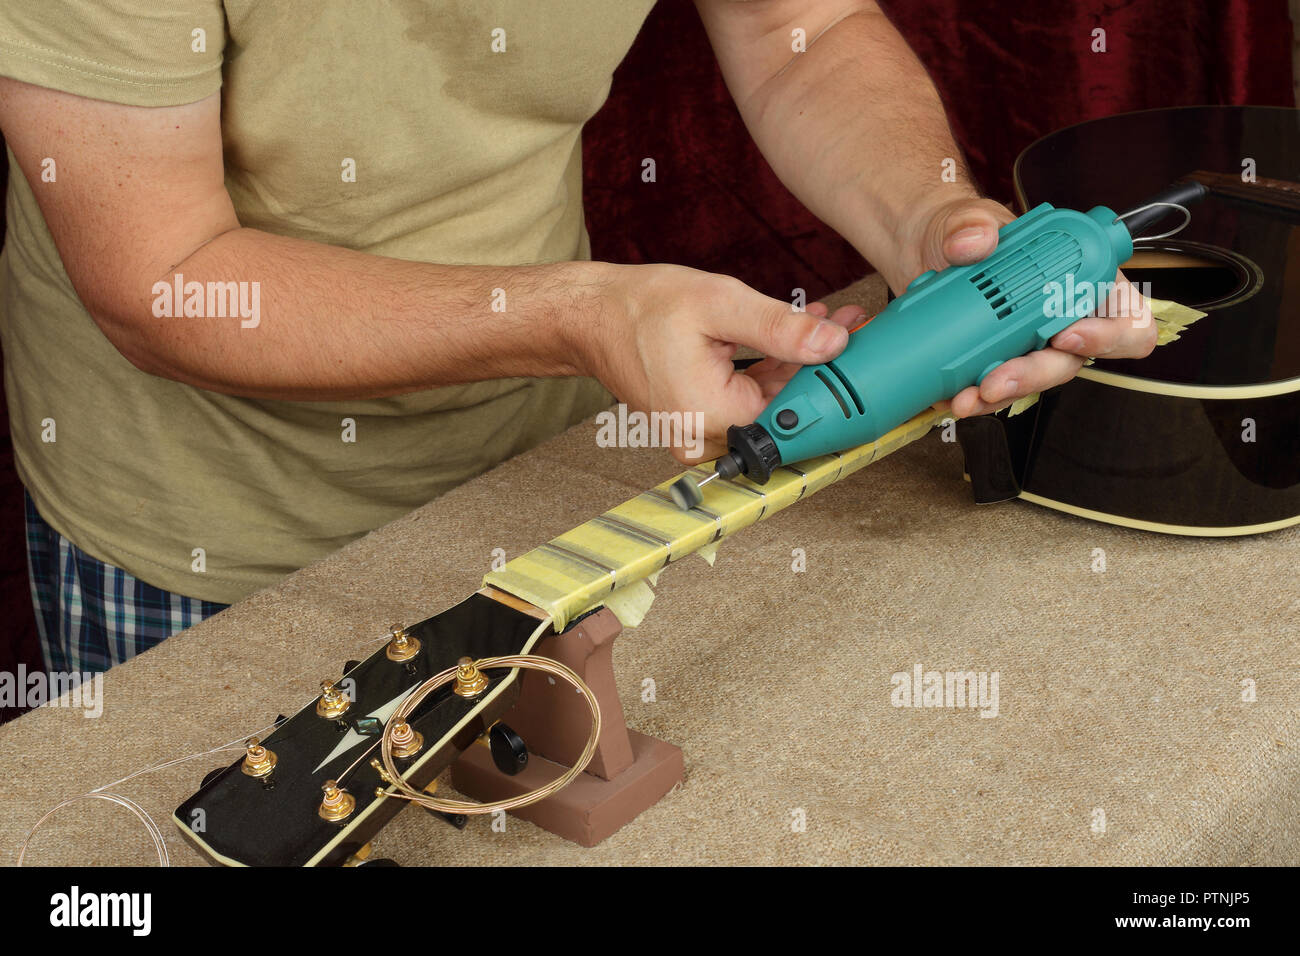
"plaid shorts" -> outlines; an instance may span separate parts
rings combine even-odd
[[[48,525],[38,513],[30,496],[25,493],[27,550],[30,581],[38,633],[47,670],[54,672],[102,672],[160,643],[164,639],[223,610],[227,605],[181,596],[147,584],[124,571],[99,560],[82,551]]]

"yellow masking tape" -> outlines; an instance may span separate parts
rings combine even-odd
[[[1164,345],[1179,338],[1179,334],[1194,322],[1206,315],[1206,313],[1172,301],[1150,298],[1148,300],[1157,324],[1157,345]]]
[[[1148,298],[1157,329],[1157,346],[1167,344],[1178,339],[1180,333],[1198,319],[1208,314],[1169,300]],[[1009,408],[1008,417],[1019,414],[1037,402],[1040,393],[1036,392],[1016,400]],[[1085,366],[1093,364],[1093,359],[1089,358],[1084,361]]]
[[[603,603],[615,613],[623,627],[629,628],[638,626],[647,614],[656,594],[645,581],[635,581],[610,593]]]

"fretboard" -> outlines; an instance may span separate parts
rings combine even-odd
[[[585,611],[606,602],[613,592],[651,577],[667,565],[697,551],[711,547],[738,530],[770,516],[921,437],[951,413],[928,409],[871,443],[776,469],[766,484],[759,485],[744,477],[712,480],[703,490],[703,503],[688,511],[679,510],[667,493],[675,478],[663,483],[507,563],[501,570],[489,572],[483,582],[525,600],[552,615],[557,632]],[[690,471],[700,480],[712,472],[708,467],[696,467]]]

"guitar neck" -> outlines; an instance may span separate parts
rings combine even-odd
[[[667,490],[676,477],[641,494],[485,575],[484,584],[516,596],[552,616],[557,633],[584,612],[606,602],[612,593],[655,576],[663,567],[689,554],[709,550],[736,531],[776,513],[919,438],[952,413],[929,408],[871,443],[776,469],[767,483],[760,486],[747,478],[715,479],[706,488],[703,504],[684,512],[672,502]],[[709,473],[702,467],[690,471],[699,479]]]

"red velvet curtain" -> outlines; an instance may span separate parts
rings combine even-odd
[[[930,69],[946,101],[957,135],[977,178],[992,197],[1010,199],[1010,167],[1019,151],[1043,134],[1082,120],[1136,109],[1208,103],[1293,105],[1290,24],[1285,0],[1108,0],[882,0],[886,11]],[[815,297],[844,286],[868,271],[858,255],[801,207],[776,179],[753,145],[731,104],[692,4],[684,0],[660,0],[616,78],[610,101],[589,126],[584,141],[588,219],[596,258],[627,262],[675,262],[734,275],[772,296],[787,298],[797,286]],[[5,413],[0,454],[0,670],[12,671],[19,661],[38,666],[25,567],[21,490],[12,466]],[[641,183],[641,161],[656,159],[657,183]],[[1093,29],[1106,30],[1106,53],[1093,53]]]
[[[1292,29],[1285,0],[1139,0],[1127,3],[1081,0],[991,3],[974,0],[886,0],[884,7],[936,79],[956,133],[978,179],[990,195],[1003,200],[1011,197],[1011,167],[1020,151],[1041,136],[1074,123],[1135,110],[1193,105],[1236,104],[1294,106],[1291,59]],[[1093,44],[1104,38],[1106,52],[1093,52]]]
[[[1006,202],[1012,197],[1011,168],[1017,154],[1041,135],[1077,122],[1126,111],[1195,104],[1293,105],[1291,58],[1292,29],[1285,0],[1015,0],[882,0],[882,6],[928,67],[944,99],[959,142],[985,192]],[[692,4],[684,0],[660,0],[616,78],[610,102],[589,125],[586,143],[588,218],[595,256],[620,262],[670,261],[733,274],[772,296],[787,298],[796,286],[820,296],[862,276],[868,266],[786,192],[750,141],[725,90]],[[640,183],[641,159],[656,159],[658,183]],[[1105,52],[1093,52],[1095,29],[1105,30]]]

